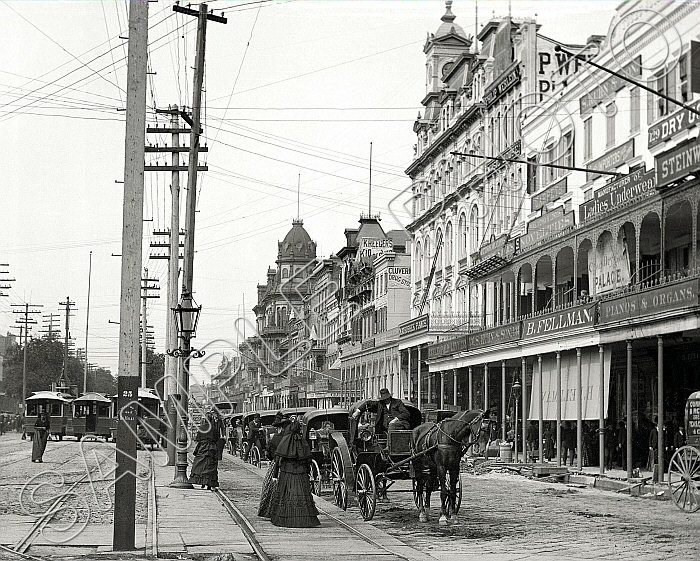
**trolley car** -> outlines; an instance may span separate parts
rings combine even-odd
[[[102,436],[107,441],[115,435],[116,429],[115,402],[106,395],[95,392],[89,392],[73,400],[71,405],[72,415],[67,427],[67,434],[74,436],[79,440],[86,435]]]
[[[150,444],[152,448],[161,445],[165,437],[165,424],[160,416],[163,410],[161,401],[159,397],[153,390],[146,388],[138,388],[138,395],[137,422],[137,443],[145,447]]]
[[[671,496],[672,501],[682,510],[691,513],[700,510],[700,391],[696,391],[689,396],[686,402],[685,413],[686,444],[675,451],[669,463],[668,477]]]
[[[38,415],[43,412],[47,412],[49,416],[50,420],[49,436],[54,435],[61,441],[66,434],[66,428],[71,415],[71,403],[73,399],[71,395],[59,392],[49,391],[38,391],[26,399],[25,424],[25,430],[31,439],[34,433],[34,428]]]

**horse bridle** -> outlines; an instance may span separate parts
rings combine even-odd
[[[456,422],[460,422],[471,426],[478,423],[483,424],[484,412],[480,412],[475,418],[470,421],[464,419],[452,418],[443,419],[437,426],[437,432],[442,434],[455,443],[455,445],[459,445],[460,447],[465,446],[461,441],[456,439],[445,432],[442,428],[442,424],[447,421]],[[477,433],[477,440],[472,440],[466,444],[466,449],[474,445],[478,440],[478,434],[482,431],[478,430]],[[474,431],[470,429],[470,435],[474,435]]]

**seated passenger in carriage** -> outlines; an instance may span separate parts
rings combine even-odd
[[[386,434],[390,431],[403,429],[408,430],[411,428],[409,423],[410,415],[403,403],[400,399],[393,398],[390,392],[386,387],[380,390],[379,402],[367,401],[358,407],[352,414],[354,419],[359,418],[361,414],[369,408],[376,408],[377,415],[375,425],[375,434]]]

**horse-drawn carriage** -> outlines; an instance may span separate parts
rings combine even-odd
[[[349,413],[347,409],[341,408],[333,408],[331,409],[313,410],[305,413],[301,419],[302,433],[303,438],[308,441],[312,455],[310,476],[312,492],[318,496],[324,487],[330,487],[332,483],[331,470],[332,465],[331,456],[335,443],[331,433],[335,434],[346,439],[349,428]]]
[[[246,460],[257,467],[261,467],[264,460],[267,443],[276,430],[272,425],[277,411],[259,411],[245,413],[242,418],[242,426],[243,440],[240,453],[242,459]],[[261,425],[257,430],[250,425],[256,415],[259,415]]]
[[[242,413],[231,413],[225,415],[222,417],[226,430],[226,448],[230,454],[235,455],[239,453],[241,449],[243,437],[241,424],[240,423],[244,414]]]
[[[412,493],[422,521],[427,519],[426,511],[430,506],[430,495],[434,489],[441,488],[441,524],[458,512],[461,501],[461,484],[459,468],[461,457],[477,438],[483,421],[483,412],[479,410],[457,412],[452,416],[437,423],[422,423],[421,411],[409,402],[402,402],[409,415],[408,424],[411,429],[389,429],[386,434],[375,431],[372,414],[381,406],[380,402],[363,400],[351,405],[349,412],[347,434],[331,430],[331,474],[335,504],[345,510],[354,494],[364,521],[374,517],[378,497],[385,498],[390,487],[398,480],[412,480]],[[358,417],[352,413],[363,411]]]
[[[668,477],[672,500],[682,510],[688,512],[697,512],[700,508],[700,391],[696,391],[689,396],[686,402],[685,413],[686,444],[675,451],[669,463]]]

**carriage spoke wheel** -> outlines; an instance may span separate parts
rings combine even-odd
[[[682,510],[691,513],[700,510],[700,450],[691,446],[683,446],[676,451],[672,457],[669,466],[668,477],[671,496],[674,503]]]
[[[260,451],[257,446],[254,445],[251,450],[250,453],[249,459],[250,463],[256,467],[260,468],[261,466],[261,462]]]
[[[449,516],[458,514],[461,506],[462,496],[462,489],[461,474],[459,474],[457,479],[455,491],[455,500],[454,511],[452,511],[451,507],[448,503],[448,512]],[[446,476],[445,488],[450,489],[450,485],[449,472]]]
[[[372,519],[375,513],[377,500],[377,490],[375,478],[370,468],[367,464],[362,464],[358,471],[356,479],[356,492],[361,515],[365,521]]]
[[[312,459],[311,462],[310,474],[310,478],[311,492],[315,495],[320,496],[321,490],[321,476],[319,466],[316,460]]]
[[[332,453],[331,474],[333,489],[333,501],[335,505],[344,510],[346,510],[348,501],[347,488],[345,477],[345,472],[343,460],[340,450],[336,447],[334,448]]]

